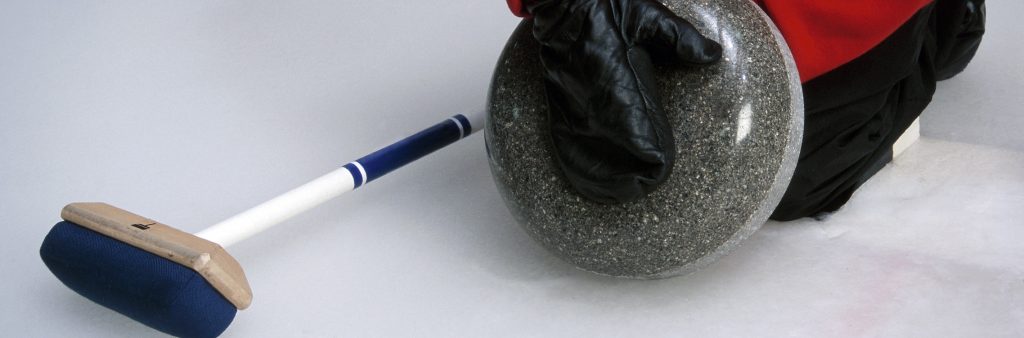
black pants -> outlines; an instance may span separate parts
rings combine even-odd
[[[937,80],[947,79],[963,70],[973,57],[984,33],[984,0],[938,0],[922,9],[883,42],[860,57],[803,85],[805,105],[805,129],[800,158],[793,178],[781,202],[770,218],[777,220],[789,220],[837,210],[849,200],[855,190],[892,159],[892,147],[897,139],[921,113],[931,101]]]

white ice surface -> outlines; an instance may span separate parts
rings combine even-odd
[[[989,33],[977,58],[963,75],[942,84],[921,125],[923,138],[858,192],[847,207],[827,219],[768,224],[737,251],[705,270],[686,277],[654,281],[618,280],[579,271],[549,255],[518,228],[504,207],[491,180],[479,134],[230,249],[245,268],[256,295],[251,309],[240,312],[225,337],[504,336],[753,336],[1024,337],[1024,118],[1019,109],[1024,105],[1024,50],[1019,42],[1024,1],[991,0]],[[0,239],[0,337],[146,337],[158,333],[76,295],[54,279],[38,258],[38,246],[66,202],[102,200],[189,231],[196,231],[447,116],[482,103],[497,55],[516,22],[500,0],[460,0],[444,2],[317,1],[65,2],[0,1],[0,226],[4,231]]]

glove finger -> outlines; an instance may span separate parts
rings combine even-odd
[[[631,21],[636,24],[636,42],[649,49],[656,62],[663,63],[701,65],[709,64],[717,61],[721,58],[722,48],[719,43],[704,36],[689,22],[675,14],[663,5],[655,1],[641,1],[636,3],[632,12],[634,17]]]

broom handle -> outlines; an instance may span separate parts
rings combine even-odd
[[[303,212],[359,187],[413,161],[470,135],[483,127],[484,112],[481,109],[465,115],[458,114],[431,127],[372,153],[318,178],[239,214],[235,215],[196,234],[198,236],[226,247],[250,237]]]

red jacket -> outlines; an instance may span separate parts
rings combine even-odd
[[[803,82],[813,79],[857,58],[877,45],[894,32],[914,14],[933,0],[853,0],[833,1],[811,0],[751,0],[761,6],[778,27],[787,41],[793,54]],[[506,0],[513,13],[522,17],[530,16],[524,5],[531,0]]]

